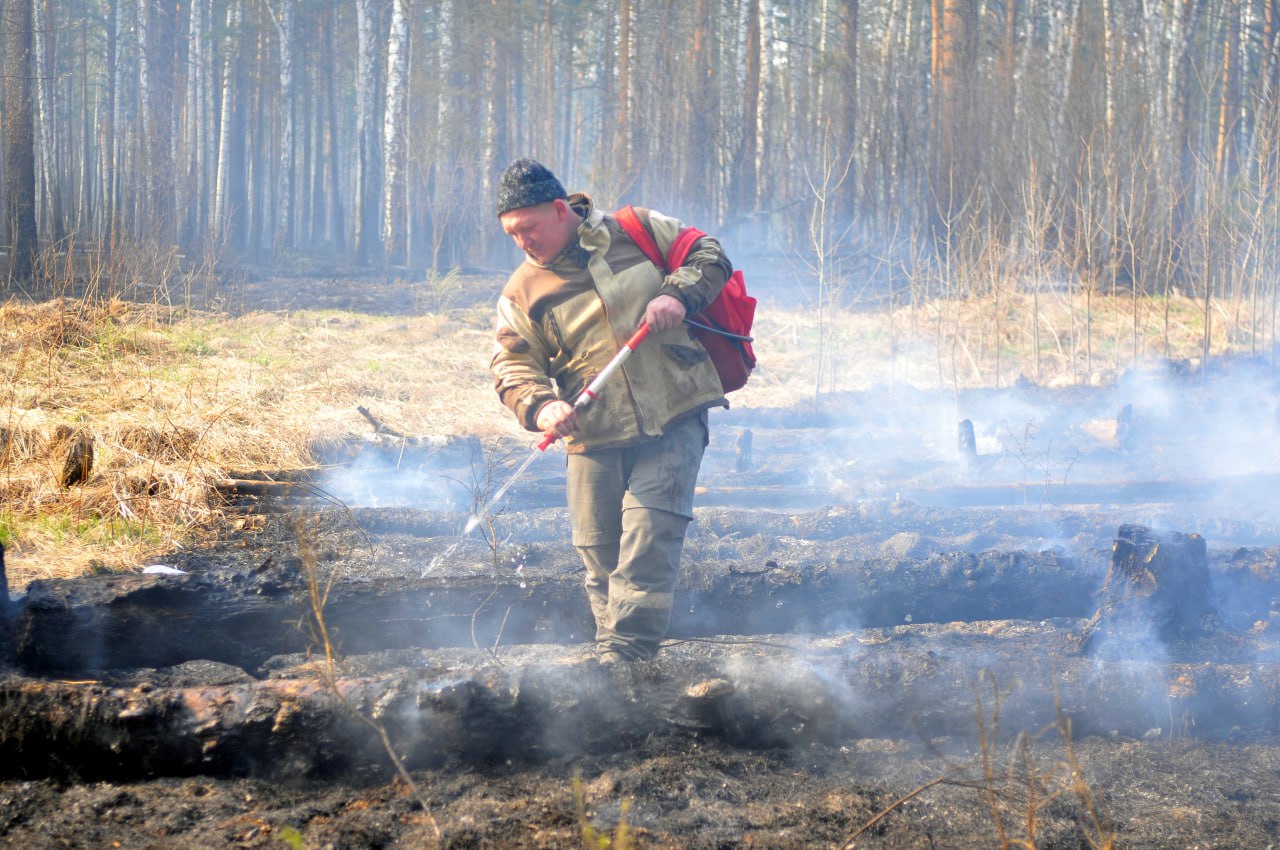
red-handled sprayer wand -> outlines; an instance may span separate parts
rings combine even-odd
[[[647,320],[642,322],[637,330],[610,361],[578,396],[573,403],[574,410],[582,409],[598,398],[600,388],[628,358],[647,336],[650,330]],[[463,534],[468,536],[500,500],[536,458],[558,439],[560,435],[553,429],[544,433],[543,438],[508,479],[485,504],[482,509],[470,517]]]

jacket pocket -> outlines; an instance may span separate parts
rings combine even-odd
[[[704,361],[709,356],[705,349],[684,345],[666,343],[662,346],[664,353],[681,364],[687,366],[694,366]]]
[[[698,346],[675,343],[664,343],[662,347],[663,355],[662,360],[667,388],[667,395],[670,412],[674,413],[686,409],[690,400],[704,396],[708,388],[704,385],[705,378],[703,374],[708,367],[709,356],[705,350]]]

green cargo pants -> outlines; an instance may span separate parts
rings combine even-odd
[[[586,566],[585,586],[596,623],[596,643],[601,652],[615,653],[629,660],[652,658],[669,625],[684,536],[692,516],[693,498],[699,466],[707,443],[707,414],[702,412],[674,422],[660,439],[637,446],[568,455],[567,494],[575,544]]]

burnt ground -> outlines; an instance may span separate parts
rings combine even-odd
[[[1178,368],[1124,377],[1112,387],[1056,390],[1026,386],[941,396],[903,391],[830,397],[801,409],[716,412],[671,635],[658,661],[613,671],[599,667],[584,640],[587,613],[567,535],[560,464],[549,458],[534,464],[478,535],[460,536],[481,480],[501,481],[527,447],[359,442],[334,455],[331,477],[238,495],[239,519],[212,545],[163,559],[176,573],[34,583],[15,605],[0,703],[0,836],[9,847],[239,847],[376,848],[433,846],[433,817],[446,847],[547,848],[586,846],[585,827],[613,836],[615,848],[968,848],[987,847],[1264,848],[1280,846],[1280,529],[1274,382],[1257,364],[1230,363],[1192,374]],[[1148,634],[1087,655],[1078,640],[1097,603],[1121,525],[1202,536],[1214,616],[1193,639],[1169,642]],[[337,690],[320,682],[307,572],[333,582],[324,613],[341,659]],[[431,810],[428,816],[359,715],[379,721]]]

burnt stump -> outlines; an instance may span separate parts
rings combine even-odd
[[[1100,593],[1100,604],[1081,632],[1079,650],[1085,654],[1142,659],[1167,653],[1168,648],[1200,639],[1217,632],[1218,616],[1214,606],[1204,538],[1194,533],[1156,532],[1142,525],[1122,524],[1114,541],[1111,562]]]

